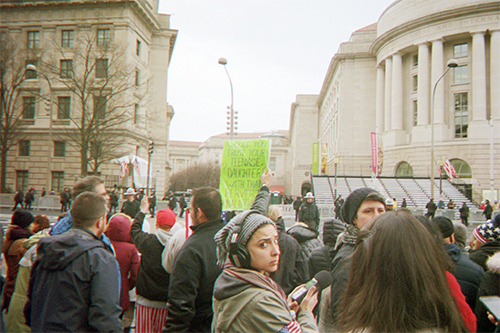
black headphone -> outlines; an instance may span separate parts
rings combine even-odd
[[[254,210],[250,210],[242,213],[233,218],[234,222],[234,230],[231,236],[229,247],[229,258],[232,264],[238,267],[249,269],[251,268],[251,255],[246,246],[239,244],[238,241],[239,234],[246,219],[249,215],[254,214],[259,214],[259,212]]]

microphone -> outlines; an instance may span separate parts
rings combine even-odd
[[[314,278],[309,281],[303,286],[292,294],[292,300],[300,303],[303,299],[309,290],[314,286],[316,286],[318,291],[321,292],[321,290],[331,285],[333,281],[331,274],[327,270],[322,270],[315,275]]]

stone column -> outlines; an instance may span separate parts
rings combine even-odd
[[[385,83],[385,72],[383,67],[377,65],[377,70],[376,105],[376,133],[378,134],[384,132],[384,103],[385,93],[384,89]]]
[[[472,108],[471,121],[478,121],[486,120],[486,74],[485,51],[485,45],[484,32],[474,32],[472,40]],[[494,58],[494,59],[498,57],[498,53]],[[498,94],[497,90],[496,94]]]
[[[417,94],[418,98],[418,120],[417,122],[418,126],[427,125],[429,124],[429,114],[430,98],[429,63],[429,45],[425,43],[418,46],[418,90]]]
[[[500,60],[499,56],[500,52],[500,31],[499,30],[491,32],[490,53],[490,93],[491,99],[490,103],[491,107],[491,115],[492,119],[496,121],[500,120]]]
[[[403,100],[402,89],[403,85],[402,66],[402,59],[401,54],[397,53],[392,56],[393,62],[392,82],[391,119],[391,130],[399,130],[403,129]]]
[[[388,57],[390,58],[385,59],[385,93],[384,106],[385,110],[384,115],[384,132],[387,132],[391,130],[391,110],[392,102],[391,104],[392,82],[392,58]]]
[[[432,63],[431,88],[434,89],[434,86],[443,73],[444,68],[443,44],[442,40],[436,40],[432,42]],[[434,107],[434,124],[444,124],[444,88],[445,78],[443,78],[437,86],[435,91],[433,107]],[[432,111],[432,104],[431,106],[431,113]],[[431,117],[432,120],[432,114]]]

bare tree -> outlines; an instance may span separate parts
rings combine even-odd
[[[22,49],[18,47],[19,43],[15,43],[9,33],[2,33],[0,40],[0,138],[0,189],[2,193],[7,192],[6,184],[7,168],[7,158],[9,150],[16,144],[21,132],[22,126],[21,120],[25,106],[19,108],[18,101],[23,82],[25,79],[26,54]]]
[[[170,191],[182,191],[195,188],[206,186],[211,186],[219,189],[220,173],[220,166],[208,163],[191,166],[181,171],[174,174],[170,177]]]
[[[134,116],[131,110],[144,96],[146,92],[139,77],[136,68],[126,62],[125,48],[111,42],[109,35],[94,32],[81,34],[75,42],[75,46],[70,49],[55,45],[55,60],[44,63],[45,68],[55,79],[58,86],[62,86],[71,93],[72,113],[70,114],[67,100],[58,97],[54,102],[57,112],[57,118],[68,121],[73,125],[68,127],[60,134],[79,151],[81,162],[81,176],[87,176],[90,167],[93,173],[97,173],[100,165],[104,162],[117,157],[123,150],[123,145],[130,144],[131,140],[140,141],[129,126]]]

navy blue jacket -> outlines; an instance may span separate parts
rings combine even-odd
[[[463,254],[460,248],[455,244],[445,244],[445,248],[450,257],[456,264],[455,270],[451,273],[454,275],[458,282],[469,306],[474,310],[475,307],[478,289],[484,276],[484,272],[483,268],[465,256]]]

